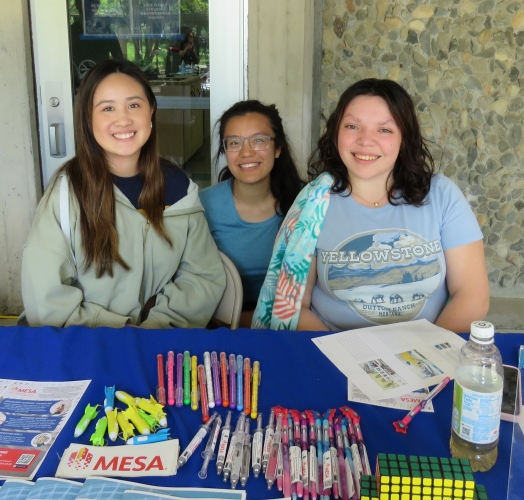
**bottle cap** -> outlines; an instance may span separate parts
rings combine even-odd
[[[471,324],[470,332],[471,330],[471,336],[474,337],[477,342],[481,344],[488,344],[493,343],[494,331],[494,326],[492,323],[484,321],[474,321]]]

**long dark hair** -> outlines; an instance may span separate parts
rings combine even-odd
[[[270,175],[270,187],[272,195],[276,200],[281,213],[285,216],[302,187],[302,183],[296,167],[288,140],[283,127],[282,120],[275,105],[265,105],[257,100],[247,100],[238,102],[225,111],[216,123],[214,130],[218,130],[219,148],[215,157],[215,167],[217,167],[221,155],[225,153],[223,142],[225,129],[230,119],[239,116],[244,116],[249,113],[257,113],[268,118],[274,136],[275,150],[280,149],[280,156],[274,160],[274,165]],[[226,165],[219,174],[219,182],[234,177]]]
[[[130,76],[141,85],[153,111],[151,135],[141,149],[138,161],[138,173],[143,180],[143,188],[139,198],[139,205],[145,212],[154,229],[170,244],[172,243],[163,226],[164,193],[164,177],[161,169],[157,146],[156,121],[156,99],[147,79],[141,70],[132,62],[125,60],[106,60],[91,68],[82,80],[77,95],[74,110],[76,156],[64,164],[59,170],[67,175],[79,205],[82,242],[85,255],[85,271],[94,264],[96,268],[96,276],[101,277],[106,273],[112,277],[114,262],[129,271],[129,267],[118,252],[119,238],[116,227],[115,202],[113,183],[108,164],[103,150],[94,137],[92,127],[93,95],[97,87],[103,79],[114,73],[120,73]]]
[[[342,95],[335,109],[327,120],[325,132],[318,141],[317,149],[309,156],[308,173],[313,179],[323,172],[329,172],[334,177],[333,192],[342,193],[347,189],[352,192],[347,168],[339,155],[337,141],[340,124],[344,112],[351,101],[358,96],[379,96],[386,102],[393,118],[400,130],[402,140],[398,157],[390,175],[393,181],[388,191],[388,199],[391,204],[397,205],[401,203],[417,206],[423,205],[425,196],[429,193],[431,180],[435,170],[433,158],[421,133],[413,102],[406,90],[394,81],[370,78],[359,81],[350,86]]]

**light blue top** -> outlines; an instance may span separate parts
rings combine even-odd
[[[445,250],[480,240],[483,236],[474,214],[459,188],[449,179],[442,175],[435,175],[432,180],[430,191],[426,198],[426,204],[420,207],[388,204],[379,208],[368,208],[358,203],[351,197],[333,194],[326,215],[316,248],[318,279],[312,294],[312,308],[332,330],[343,330],[424,318],[434,323],[447,301]]]
[[[256,303],[268,268],[276,235],[283,218],[279,213],[262,222],[247,222],[239,216],[234,203],[232,188],[232,178],[202,190],[199,194],[210,230],[219,250],[230,258],[238,270],[242,280],[244,295],[244,304],[251,303]]]

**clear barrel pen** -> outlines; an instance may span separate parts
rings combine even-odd
[[[237,408],[237,399],[236,376],[236,370],[237,366],[235,354],[229,354],[229,395],[230,397],[229,406],[232,410]]]
[[[344,443],[345,454],[351,471],[355,492],[355,496],[357,499],[360,498],[360,476],[355,466],[350,445],[346,423],[347,423],[347,419],[343,418],[341,427]]]
[[[262,453],[264,432],[262,426],[262,420],[263,416],[261,412],[257,417],[257,427],[254,433],[252,443],[252,456],[251,460],[252,464],[253,474],[257,479],[262,469]]]
[[[300,479],[300,471],[299,462],[300,452],[295,444],[293,434],[293,421],[291,416],[288,412],[287,421],[287,427],[283,434],[286,434],[287,438],[283,435],[283,460],[287,460],[287,466],[283,461],[284,469],[284,475],[283,490],[286,491],[289,487],[291,499],[296,500],[297,498],[297,486]],[[289,485],[287,485],[287,475],[289,475]],[[290,472],[286,475],[286,468]],[[283,496],[287,496],[285,492]]]
[[[337,452],[335,436],[331,417],[328,421],[328,435],[330,450],[331,457],[332,477],[333,477],[332,490],[334,498],[337,499],[340,497],[340,488],[339,481],[340,479],[338,463],[338,452]]]
[[[226,354],[225,352],[220,352],[220,370],[222,399],[222,403],[223,407],[229,407],[229,401],[228,378],[228,366]]]
[[[202,453],[204,460],[202,467],[198,474],[199,478],[204,479],[207,477],[207,471],[210,461],[214,459],[216,455],[214,451],[217,441],[222,421],[220,416],[218,416],[213,423],[206,447]]]
[[[214,393],[216,406],[221,406],[222,404],[221,386],[220,379],[219,370],[218,357],[216,351],[211,351],[211,363],[213,383]]]
[[[205,369],[203,365],[198,365],[198,375],[199,383],[200,395],[202,414],[202,418],[203,422],[207,422],[209,419],[209,409],[208,405],[206,384],[205,375]]]
[[[217,418],[218,414],[216,411],[207,422],[208,423],[202,424],[200,428],[186,448],[180,456],[177,463],[177,467],[179,468],[186,464],[189,459],[200,444],[205,436],[209,431],[213,421]]]
[[[192,410],[198,410],[199,393],[198,392],[198,361],[197,356],[191,356],[191,393],[190,397],[191,401],[191,406]]]
[[[237,357],[237,365],[236,369],[237,379],[237,410],[242,412],[244,407],[243,402],[243,356],[239,354]]]
[[[231,468],[231,474],[230,479],[232,488],[235,489],[240,479],[240,471],[242,463],[242,459],[244,446],[244,436],[245,418],[245,414],[242,413],[239,417],[240,424],[236,426],[239,428],[235,432],[237,435],[233,452],[233,458]]]
[[[360,482],[360,477],[363,473],[363,468],[358,447],[357,442],[356,435],[350,417],[347,420],[347,427],[350,443],[350,447],[354,465],[356,473],[356,478],[357,482]]]
[[[352,410],[352,422],[354,426],[357,439],[358,447],[362,462],[363,472],[366,475],[371,475],[371,469],[368,458],[366,448],[364,442],[363,436],[360,425],[360,418],[358,414]]]
[[[309,426],[309,437],[308,441],[309,447],[309,492],[312,500],[317,500],[318,482],[318,470],[317,451],[316,446],[317,440],[315,428],[315,419],[312,411],[309,410],[305,412]]]
[[[251,403],[251,418],[253,419],[257,418],[258,410],[258,394],[260,381],[261,379],[260,364],[257,360],[253,364],[252,390]]]
[[[222,429],[219,446],[216,465],[218,475],[222,474],[224,466],[227,450],[230,434],[231,424],[232,412],[230,409],[227,413],[225,423]]]
[[[303,487],[303,494],[304,500],[308,500],[310,496],[309,493],[309,472],[308,433],[308,420],[302,416],[300,423],[300,429],[301,455],[302,463],[301,476]]]
[[[271,452],[274,430],[274,419],[275,415],[273,410],[271,410],[269,418],[268,426],[266,428],[264,436],[264,441],[262,453],[262,473],[265,474],[269,458]]]
[[[323,492],[322,496],[326,498],[326,500],[330,497],[331,493],[331,488],[333,484],[333,473],[331,459],[331,452],[329,444],[329,423],[327,419],[322,420],[322,444],[323,466]]]
[[[339,492],[343,500],[348,500],[352,497],[354,492],[352,478],[348,478],[346,469],[344,451],[344,444],[340,423],[335,423],[334,429],[336,438],[337,456],[338,463],[339,485]]]
[[[248,417],[245,422],[243,447],[242,462],[240,472],[240,482],[243,488],[245,487],[249,477],[249,473],[251,456],[251,445],[250,426],[250,422]]]
[[[243,366],[244,388],[244,407],[243,411],[248,415],[252,414],[251,413],[251,382],[252,374],[250,358],[246,357],[244,360]]]
[[[276,428],[273,434],[270,453],[265,473],[265,478],[268,485],[268,489],[272,489],[271,488],[276,479],[277,467],[278,456],[281,443],[282,414],[278,414],[277,419]]]
[[[223,478],[224,482],[230,479],[231,475],[234,455],[237,439],[239,437],[240,429],[243,429],[245,416],[242,412],[238,418],[236,425],[235,430],[232,434],[223,470]]]
[[[315,419],[316,442],[317,452],[317,462],[318,466],[317,470],[318,472],[317,479],[318,477],[317,492],[317,496],[320,496],[323,500],[324,496],[323,475],[323,455],[322,432],[322,425],[320,417],[317,416]]]
[[[166,368],[168,384],[168,400],[167,398],[168,405],[175,405],[174,375],[174,352],[169,350],[166,364]]]
[[[176,385],[175,398],[177,407],[183,407],[183,353],[177,353],[176,372],[177,376],[176,381]]]
[[[296,410],[289,410],[288,419],[288,424],[292,430],[292,434],[290,431],[290,457],[292,484],[295,484],[296,492],[299,498],[303,498],[304,494],[304,486],[302,476],[302,460],[301,441],[300,418],[300,413]]]
[[[215,408],[214,390],[212,377],[211,364],[211,358],[209,352],[204,352],[204,357],[203,355],[206,380],[206,384],[209,408]]]
[[[157,374],[158,378],[157,395],[157,400],[160,405],[165,406],[166,404],[166,396],[164,376],[164,360],[162,354],[157,354]]]

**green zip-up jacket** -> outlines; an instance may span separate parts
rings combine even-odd
[[[198,195],[198,187],[190,180],[187,195],[164,211],[164,227],[172,242],[172,247],[157,234],[144,215],[136,209],[116,186],[115,193],[116,226],[119,237],[119,254],[130,267],[128,272],[116,263],[113,267],[113,277],[106,275],[98,279],[93,265],[86,271],[82,244],[78,201],[70,189],[69,198],[70,244],[63,232],[60,221],[60,177],[41,199],[23,254],[22,267],[22,293],[25,310],[19,318],[19,323],[34,326],[47,325],[61,327],[72,325],[119,327],[129,324],[146,328],[203,327],[207,325],[224,291],[226,280],[221,258],[209,230]],[[154,295],[157,299],[146,320],[140,323],[140,315],[143,305]]]

